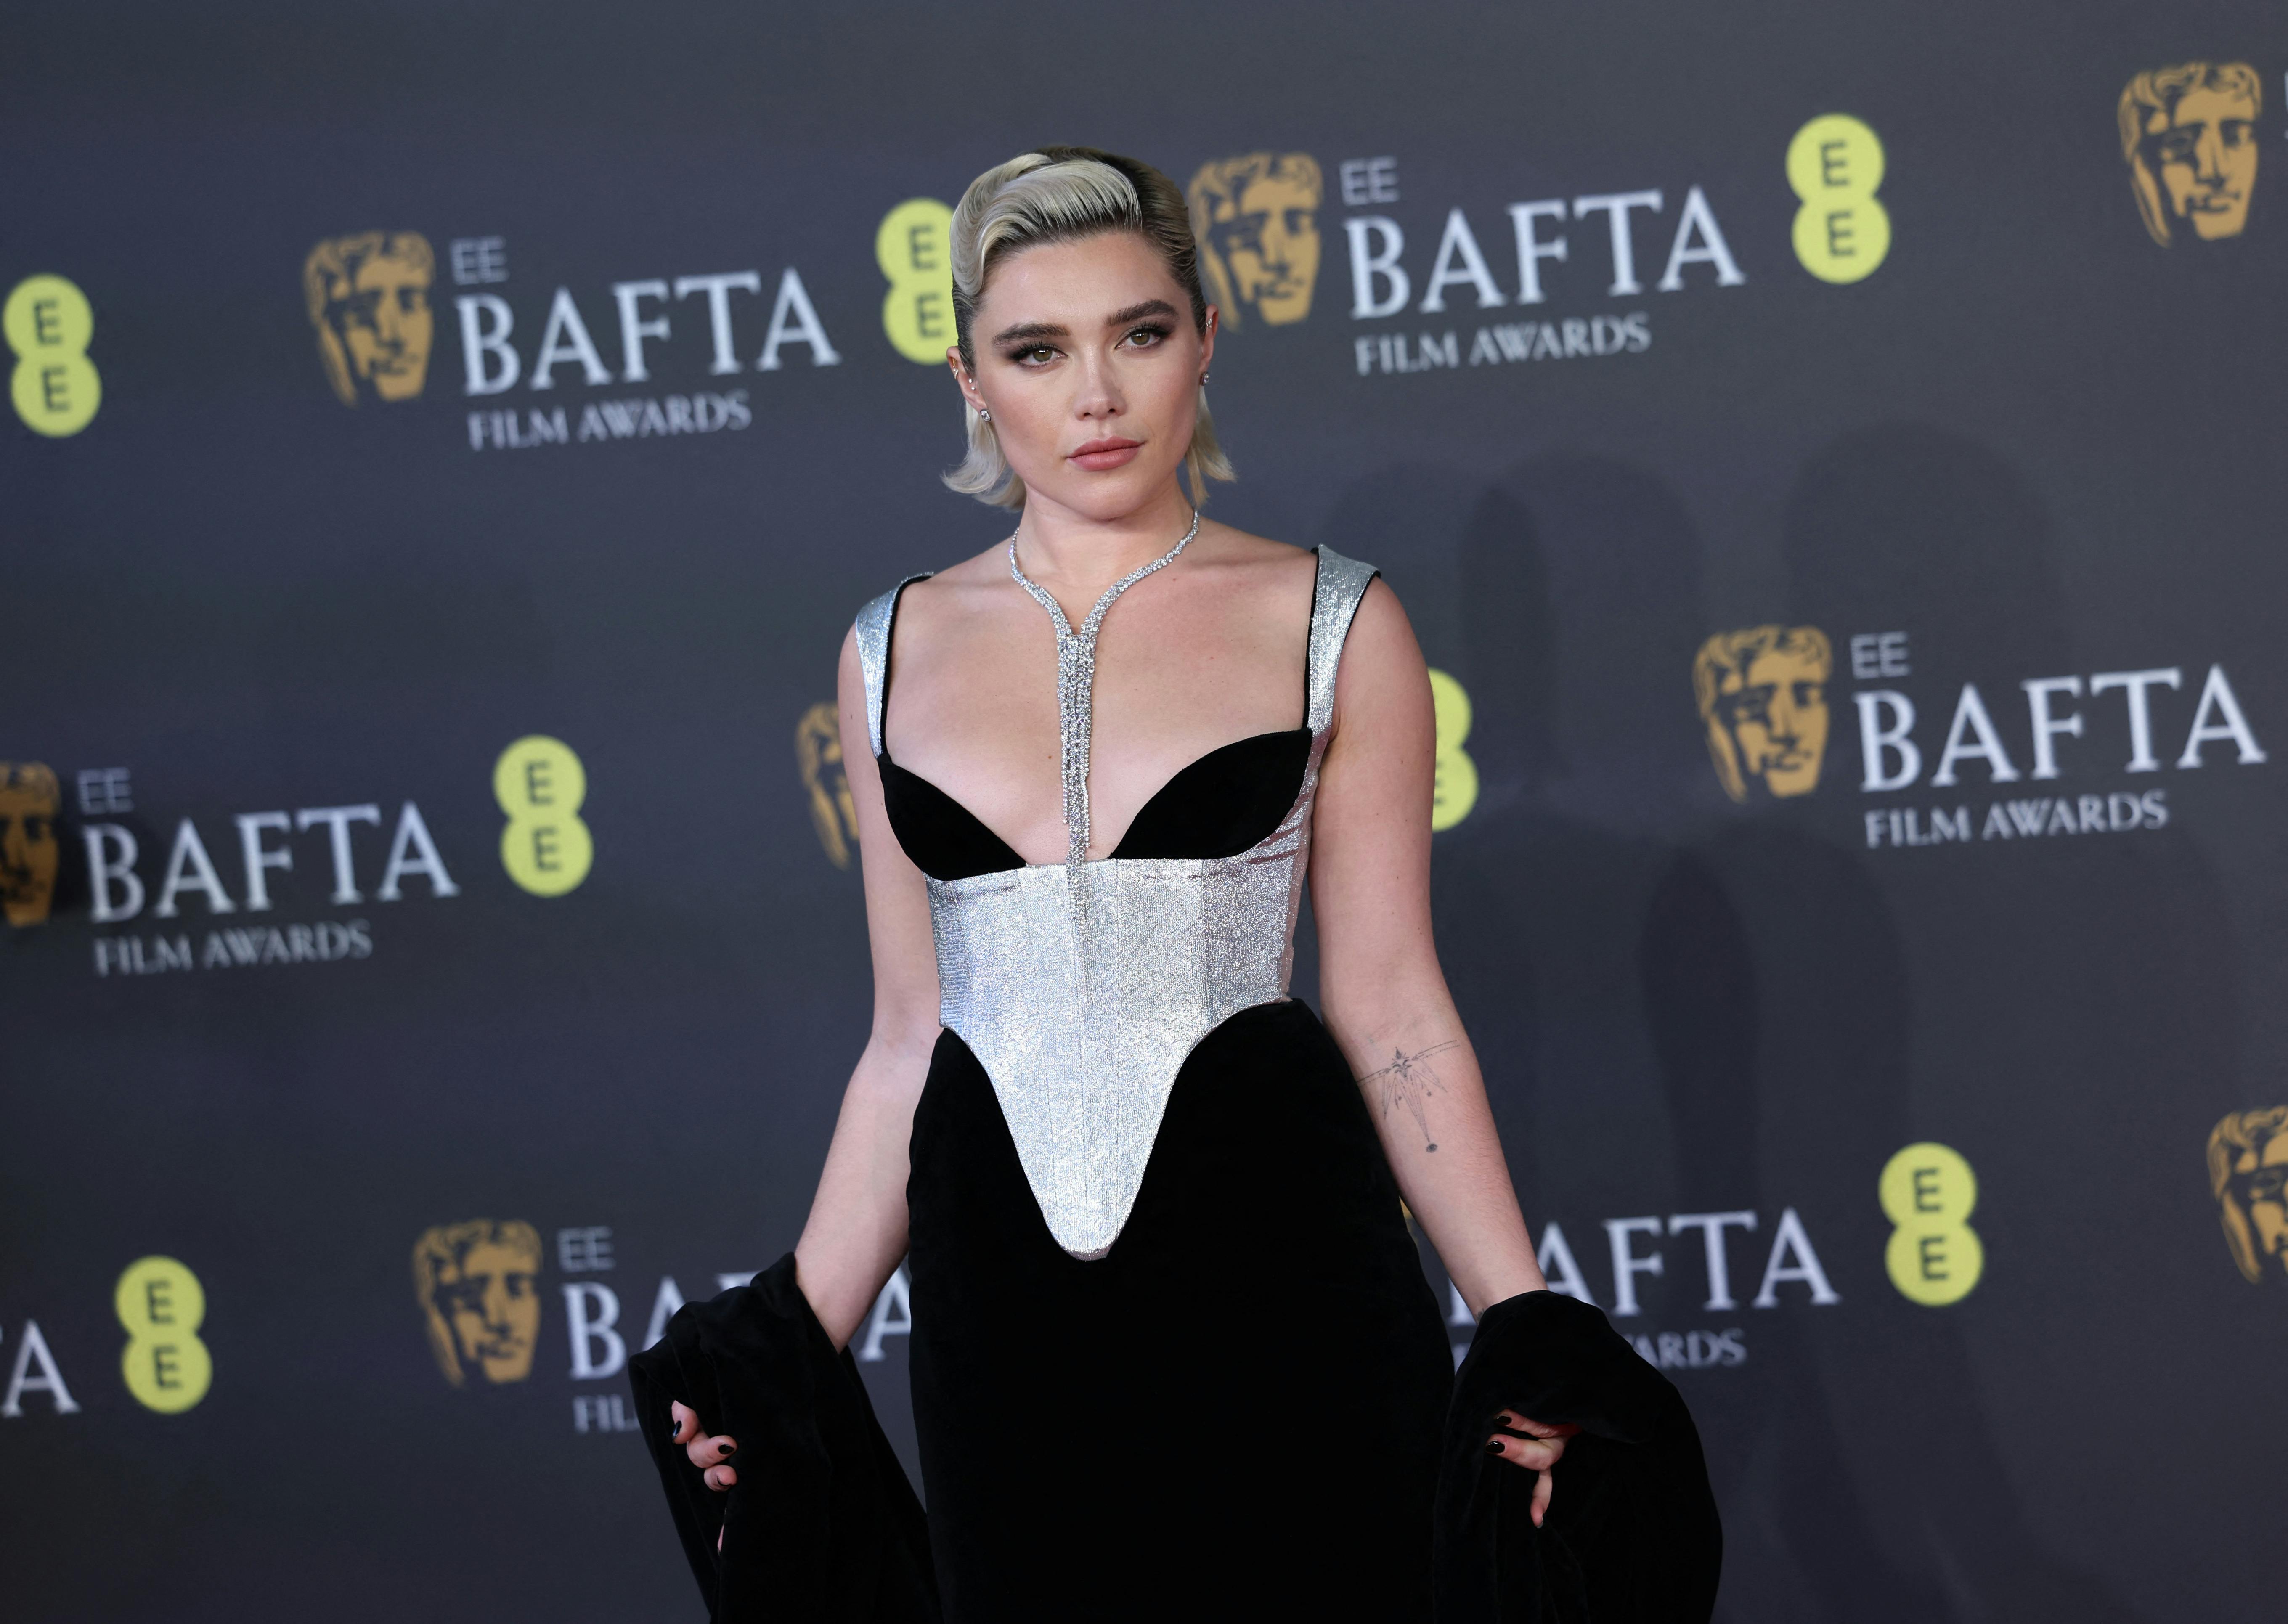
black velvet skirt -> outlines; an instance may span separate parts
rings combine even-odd
[[[934,1565],[949,1620],[1192,1619],[1248,1615],[1417,1620],[1430,1617],[1432,1517],[1453,1366],[1448,1341],[1368,1109],[1336,1044],[1307,1006],[1294,1000],[1243,1010],[1202,1041],[1180,1072],[1134,1210],[1108,1256],[1081,1263],[1059,1248],[1040,1216],[986,1073],[957,1034],[942,1034],[914,1119],[910,1188],[913,1400]]]

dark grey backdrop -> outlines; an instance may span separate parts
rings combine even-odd
[[[4,1609],[21,1620],[664,1618],[693,1608],[649,1470],[615,1406],[610,1339],[576,1337],[570,1306],[639,1342],[666,1276],[693,1296],[791,1244],[869,1010],[859,883],[822,847],[794,749],[855,606],[898,577],[987,545],[1004,521],[934,483],[958,448],[953,392],[885,337],[877,224],[1032,142],[1083,140],[1141,154],[1175,175],[1252,151],[1311,154],[1325,178],[1308,318],[1243,321],[1217,356],[1213,396],[1242,482],[1215,495],[1219,518],[1378,563],[1473,706],[1476,804],[1437,841],[1441,947],[1482,1058],[1530,1223],[1558,1223],[1587,1293],[1615,1310],[1614,1236],[1661,1264],[1616,1323],[1670,1359],[1700,1419],[1728,1528],[1727,1620],[2259,1620],[2277,1616],[2288,1279],[2243,1279],[2220,1235],[2203,1151],[2220,1115],[2287,1099],[2281,771],[2224,740],[2176,768],[2207,671],[2222,667],[2260,750],[2284,748],[2281,25],[2258,4],[1162,6],[1116,17],[1043,6],[130,5],[19,6],[0,58],[0,284],[62,274],[91,305],[103,407],[68,439],[0,420],[1,758],[52,766],[64,800],[51,914],[0,940],[0,1374],[23,1378],[0,1425]],[[2133,74],[2192,59],[2252,63],[2266,97],[2245,230],[2159,247],[2139,223],[2113,111]],[[1736,806],[1712,772],[1690,678],[1704,638],[1763,623],[1821,627],[1836,652],[1817,790]],[[314,243],[359,231],[419,232],[434,249],[434,345],[418,397],[340,405],[322,368],[300,278]],[[2024,680],[2173,666],[2184,682],[2152,695],[2157,773],[2133,774],[2123,696],[2062,698],[2058,780],[1864,792],[1857,695],[1908,694],[1928,780],[1963,683],[1976,682],[2016,769],[2034,764]],[[539,1314],[528,1375],[449,1386],[431,1354],[407,1259],[425,1230],[481,1217],[535,1227]],[[1889,257],[1856,284],[1816,280],[1791,250],[1790,138],[1823,113],[1863,120],[1887,150]],[[1924,1307],[1893,1287],[1877,1176],[1913,1141],[1950,1145],[1976,1169],[1984,1275],[1959,1303]],[[566,896],[528,895],[503,869],[495,759],[529,733],[560,738],[585,765],[594,869]],[[123,1384],[114,1282],[155,1253],[203,1283],[212,1388],[182,1414],[154,1413]],[[527,371],[560,286],[611,376],[469,398],[456,298],[505,299]],[[743,427],[510,448],[470,416],[736,391]],[[735,376],[716,376],[700,295],[628,381],[612,284],[743,270]],[[381,827],[350,826],[359,902],[335,905],[323,828],[294,835],[266,915],[248,910],[236,815],[371,803]],[[1612,295],[1604,216],[1541,222],[1571,248],[1522,309],[1508,205],[1635,190],[1640,293]],[[1467,365],[1481,327],[1642,313],[1642,349]],[[1887,815],[2064,795],[2074,829],[1895,848]],[[320,963],[207,964],[217,929],[361,920],[371,953]],[[1310,1324],[1259,1238],[1234,1233],[1226,1266],[1261,1284],[1232,1357],[1268,1359]],[[1399,223],[1410,307],[1356,318],[1347,219]],[[1460,210],[1505,304],[1418,311],[1450,210]],[[136,834],[145,911],[97,923],[83,852],[91,824]],[[376,888],[404,803],[415,803],[459,894]],[[237,913],[151,911],[186,817]],[[1690,188],[1700,187],[1742,280],[1691,262],[1674,292],[1656,287]],[[827,336],[754,365],[789,266]],[[2165,790],[2165,828],[2080,829],[2079,796]],[[870,1376],[902,1441],[904,1345],[890,1303]],[[1452,333],[1465,365],[1386,373],[1379,342]],[[1726,1307],[1684,1215],[1734,1211]],[[1903,631],[1904,675],[1854,675],[1853,638]],[[188,971],[126,965],[163,937],[203,956]],[[1117,1449],[1116,1400],[1075,1450]]]

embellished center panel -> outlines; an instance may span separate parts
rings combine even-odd
[[[1044,1220],[1059,1245],[1077,1259],[1104,1257],[1125,1224],[1139,1192],[1176,1077],[1193,1048],[1231,1015],[1286,996],[1320,767],[1329,743],[1339,657],[1354,614],[1376,571],[1320,548],[1307,652],[1306,720],[1311,741],[1299,792],[1275,831],[1235,857],[1085,859],[1089,840],[1088,787],[1095,646],[1106,612],[1126,589],[1175,560],[1190,533],[1164,557],[1115,582],[1076,631],[1053,597],[1023,575],[1010,545],[1010,574],[1048,612],[1058,638],[1058,692],[1069,860],[942,880],[926,875],[940,984],[941,1024],[960,1035],[988,1073]],[[862,609],[854,629],[874,756],[881,760],[892,632],[901,585]]]
[[[1176,1075],[1194,1046],[1234,1013],[1287,994],[1293,929],[1307,863],[1309,812],[1320,749],[1315,746],[1304,790],[1279,831],[1246,853],[1225,859],[1134,859],[1029,867],[950,882],[927,881],[941,989],[941,1021],[967,1042],[991,1081],[1030,1186],[1056,1242],[1076,1258],[1096,1259],[1108,1252],[1134,1205]]]

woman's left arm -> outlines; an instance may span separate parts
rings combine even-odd
[[[1326,1022],[1363,1090],[1402,1192],[1472,1311],[1545,1285],[1509,1176],[1478,1065],[1438,963],[1430,915],[1431,809],[1434,757],[1434,707],[1424,660],[1396,595],[1378,579],[1361,601],[1338,670],[1333,734],[1321,768],[1309,874],[1320,944],[1320,982]]]

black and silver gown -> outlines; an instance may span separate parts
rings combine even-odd
[[[1055,622],[1068,861],[1030,867],[957,801],[888,757],[882,739],[900,586],[865,606],[855,631],[889,825],[927,882],[944,1026],[912,1119],[910,1184],[913,1404],[928,1508],[926,1516],[878,1422],[855,1365],[817,1323],[788,1256],[749,1283],[678,1311],[660,1342],[628,1361],[636,1407],[685,1553],[714,1624],[998,1624],[1299,1619],[1448,1624],[1693,1624],[1712,1609],[1722,1543],[1695,1428],[1679,1393],[1587,1303],[1537,1290],[1490,1306],[1458,1372],[1362,1092],[1325,1027],[1287,992],[1318,779],[1346,634],[1375,571],[1319,549],[1299,726],[1224,745],[1182,770],[1145,805],[1108,858],[1087,860],[1090,694],[1096,634],[1113,600],[1157,564],[1116,582],[1076,633],[1050,596],[1012,569]],[[1486,1455],[1503,1407],[1584,1430],[1568,1446],[1548,1525],[1531,1524],[1532,1475]],[[717,1494],[673,1438],[673,1400],[739,1441],[736,1487]]]
[[[1257,1605],[1275,1615],[1415,1620],[1429,1616],[1432,1509],[1453,1361],[1389,1168],[1356,1081],[1327,1030],[1287,989],[1318,778],[1346,632],[1374,570],[1321,549],[1297,728],[1243,740],[1203,756],[1152,796],[1108,858],[1086,861],[1089,692],[1095,633],[1121,582],[1077,632],[1036,588],[1057,625],[1069,862],[1030,867],[953,798],[888,757],[882,733],[899,587],[868,606],[856,622],[871,734],[892,830],[927,880],[945,1026],[913,1119],[910,1187],[913,1397],[934,1565],[948,1619],[1184,1617]]]

